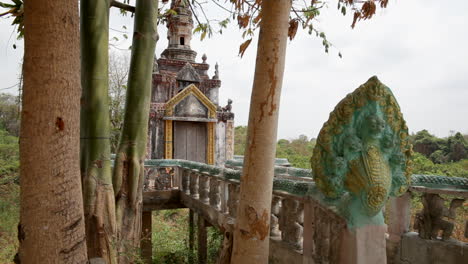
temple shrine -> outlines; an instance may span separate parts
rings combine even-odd
[[[168,32],[168,46],[154,64],[148,144],[148,159],[183,159],[215,165],[221,165],[227,160],[233,158],[234,148],[233,142],[234,136],[234,115],[231,111],[231,99],[225,107],[220,107],[219,96],[219,91],[221,84],[219,77],[218,65],[216,63],[214,75],[210,78],[208,72],[210,66],[207,62],[207,57],[204,53],[201,62],[196,62],[197,52],[191,49],[190,44],[192,37],[193,21],[191,12],[189,8],[181,5],[175,6],[173,1],[171,8],[175,10],[177,14],[170,16],[167,22]]]

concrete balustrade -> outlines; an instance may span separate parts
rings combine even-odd
[[[468,183],[465,187],[452,185],[438,188],[434,185],[415,184],[410,187],[409,192],[399,197],[389,199],[386,209],[387,238],[374,235],[386,233],[375,227],[366,227],[362,229],[349,229],[349,223],[339,212],[339,208],[323,202],[318,195],[309,171],[293,168],[276,168],[275,173],[270,225],[270,262],[278,263],[355,263],[350,261],[354,256],[358,263],[372,263],[364,261],[360,262],[358,256],[370,251],[360,252],[358,248],[367,247],[372,248],[371,252],[386,255],[387,263],[426,263],[421,260],[433,257],[431,252],[446,252],[451,255],[445,259],[449,262],[426,262],[430,263],[468,263],[467,243],[457,241],[425,240],[410,232],[411,220],[411,193],[443,194],[466,199],[468,195]],[[198,243],[199,255],[203,260],[206,256],[206,227],[213,226],[224,232],[232,232],[237,214],[240,188],[239,180],[241,174],[239,170],[218,167],[189,161],[173,160],[147,161],[147,167],[151,167],[153,171],[172,171],[169,187],[162,190],[153,190],[149,184],[144,195],[144,211],[178,208],[190,208],[192,217],[190,230],[194,231],[194,222],[198,223],[198,237],[203,238]],[[146,213],[144,224],[149,222],[150,214]],[[417,257],[421,249],[426,251],[426,255]],[[145,243],[146,252],[150,252],[149,246]],[[173,168],[170,170],[157,170],[160,168]],[[143,226],[143,230],[151,230],[150,228]],[[157,181],[157,179],[150,179],[146,182]],[[373,256],[367,256],[370,260]]]

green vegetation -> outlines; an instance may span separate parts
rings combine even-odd
[[[310,139],[305,135],[300,135],[298,138],[289,140],[283,139],[278,140],[277,144],[276,155],[279,158],[287,158],[293,167],[310,169],[310,160],[316,140],[315,138]],[[235,138],[234,155],[244,155],[244,153],[246,142],[247,126],[236,126],[235,129]]]
[[[189,209],[177,209],[173,210],[154,211],[152,227],[153,231],[152,241],[153,245],[153,263],[158,264],[162,263],[173,264],[177,264],[188,263],[189,257],[197,258],[197,244],[195,240],[193,252],[190,252],[188,239],[189,231],[188,221],[189,215]],[[212,227],[207,227],[208,236],[208,264],[215,263],[218,255],[218,249],[220,248],[222,239],[222,233]],[[196,240],[196,226],[195,228],[195,238]]]
[[[245,148],[246,144],[247,128],[247,126],[237,126],[236,128],[235,126],[234,143],[234,154],[237,155],[244,155]]]
[[[316,142],[315,138],[311,139],[304,135],[300,135],[298,138],[289,140],[284,139],[280,139],[277,143],[277,149],[276,156],[279,158],[287,158],[293,167],[310,169],[310,158],[314,149]]]
[[[413,174],[423,174],[442,175],[460,177],[468,178],[468,159],[464,159],[456,162],[452,162],[439,164],[433,162],[422,154],[417,152],[415,152],[413,156]]]
[[[19,97],[9,94],[1,93],[0,96],[0,129],[4,130],[11,135],[18,137],[19,135],[19,125],[20,127],[19,118]]]
[[[438,138],[431,134],[426,130],[422,130],[413,135],[411,135],[410,140],[413,145],[415,151],[422,154],[433,162],[439,164],[450,162],[456,162],[468,158],[468,140],[467,142],[468,135],[463,136],[460,132],[454,133],[447,138]]]
[[[19,153],[18,138],[10,134],[0,127],[0,263],[8,263],[12,262],[13,258],[16,253],[18,248],[17,231],[17,225],[19,217]]]

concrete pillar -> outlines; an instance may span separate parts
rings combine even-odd
[[[145,263],[150,264],[152,263],[152,212],[150,211],[144,211],[142,214],[142,237],[141,244],[142,256]]]
[[[207,225],[206,220],[201,217],[198,214],[198,263],[201,264],[206,264],[207,262]]]
[[[395,241],[399,242],[401,239],[401,235],[409,231],[411,216],[410,208],[411,204],[411,196],[408,192],[399,197],[391,197],[389,200],[389,205],[386,209],[388,216],[388,224],[389,238],[391,241]]]
[[[387,241],[387,251],[388,259],[390,264],[395,263],[396,259],[398,259],[398,250],[400,246],[401,240],[403,234],[409,231],[410,224],[411,220],[411,196],[409,192],[408,192],[399,197],[390,197],[388,205],[386,209],[388,217],[388,228],[389,238]]]
[[[386,225],[369,225],[367,226],[360,227],[353,229],[346,229],[344,232],[340,255],[340,264],[387,264],[386,247],[386,241],[385,237],[387,228]]]

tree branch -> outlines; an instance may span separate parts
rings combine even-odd
[[[115,0],[111,0],[110,2],[110,6],[113,7],[120,8],[120,9],[134,13],[135,11],[135,7]]]

